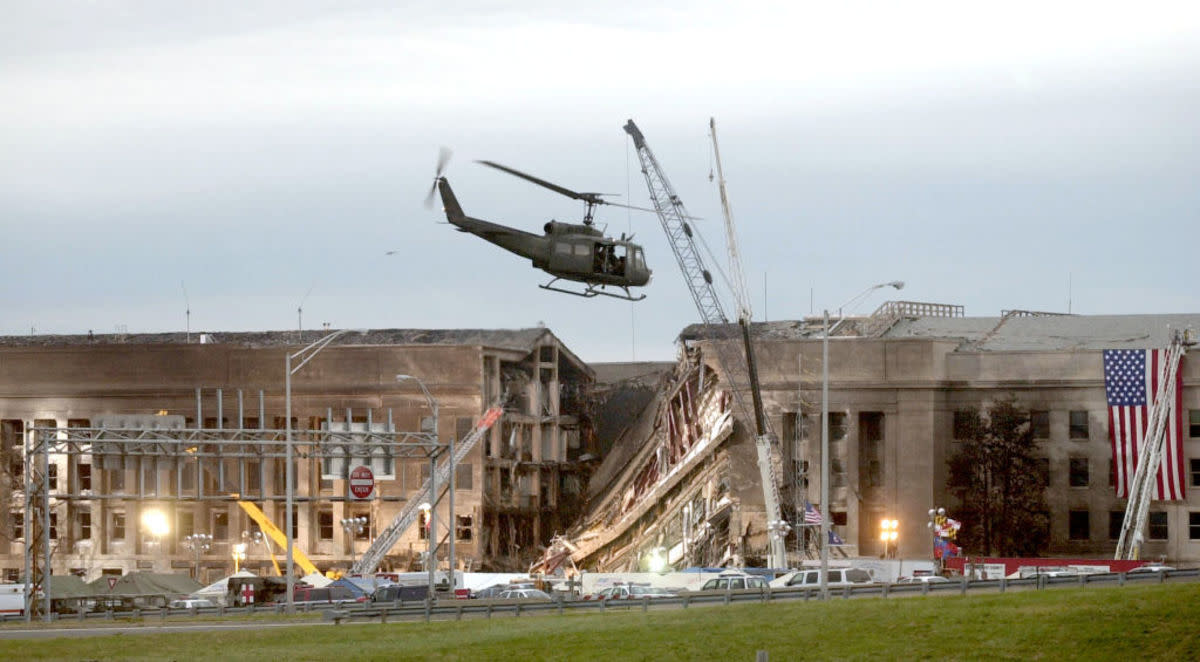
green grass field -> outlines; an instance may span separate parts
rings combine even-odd
[[[111,635],[82,639],[0,640],[0,660],[201,660],[338,660],[342,661],[431,659],[442,660],[754,660],[756,650],[767,650],[771,660],[834,659],[911,660],[915,659],[1200,660],[1200,583],[1149,586],[1066,589],[987,595],[890,598],[702,607],[680,610],[525,616],[456,622],[367,624],[273,628],[241,632]]]

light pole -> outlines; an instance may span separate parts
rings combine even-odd
[[[232,546],[232,555],[235,565],[235,574],[240,571],[240,565],[246,558],[246,551],[247,545],[244,543],[238,543]]]
[[[822,356],[821,463],[821,516],[822,514],[820,549],[821,570],[820,575],[820,592],[823,600],[828,598],[828,568],[830,515],[829,509],[830,491],[829,487],[830,473],[829,440],[829,335],[843,321],[842,310],[850,304],[862,299],[875,290],[890,286],[898,290],[904,287],[904,281],[891,281],[871,286],[838,307],[839,317],[837,324],[832,329],[829,324],[830,318],[828,309],[823,311]]]
[[[153,509],[144,512],[141,517],[141,523],[145,532],[149,534],[150,539],[146,544],[152,549],[151,554],[157,556],[159,551],[161,538],[169,532],[169,526],[165,515],[161,510]]]
[[[342,527],[350,538],[351,566],[355,564],[355,540],[358,535],[362,533],[369,521],[367,517],[363,516],[354,516],[356,517],[344,518],[340,520]]]
[[[427,599],[431,601],[434,593],[435,573],[433,537],[434,533],[432,524],[433,522],[433,510],[432,505],[428,502],[424,502],[418,507],[423,511],[425,518],[427,549],[425,553],[425,565],[428,576]]]
[[[436,564],[436,526],[434,509],[437,499],[436,455],[430,465],[430,489],[428,510],[423,503],[422,509],[427,511],[429,554],[429,597],[433,598]],[[454,492],[455,470],[453,448],[448,459],[450,472],[449,507],[450,511],[449,560],[448,576],[452,593],[454,585]],[[435,454],[439,427],[438,404],[422,380],[412,375],[398,374],[395,378],[397,382],[412,381],[418,385],[425,397],[432,414],[432,428],[431,433]]]
[[[895,558],[898,550],[898,520],[884,518],[880,524],[881,529],[880,534],[880,539],[883,544],[884,551],[883,558]]]
[[[209,550],[212,544],[213,538],[210,534],[197,533],[186,536],[183,541],[184,546],[188,548],[193,554],[193,578],[199,581],[199,572],[198,567],[200,556]]]
[[[286,484],[285,530],[286,536],[286,604],[288,613],[295,613],[294,590],[295,581],[293,524],[295,481],[293,462],[292,413],[291,390],[291,377],[302,368],[318,353],[339,336],[352,332],[364,333],[364,330],[343,329],[328,334],[294,353],[285,353],[285,410]],[[293,366],[293,360],[299,361]]]

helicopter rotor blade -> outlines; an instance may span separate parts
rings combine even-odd
[[[439,149],[439,154],[436,167],[435,178],[425,199],[424,206],[428,209],[432,209],[432,206],[438,183],[441,179],[444,171],[452,155],[452,150],[442,145]]]
[[[481,159],[478,163],[494,168],[526,180],[570,198],[596,204],[609,204],[600,198],[598,194],[577,192],[495,162]]]

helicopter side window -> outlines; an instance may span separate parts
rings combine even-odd
[[[555,252],[559,254],[569,256],[572,252],[572,248],[571,244],[560,242],[555,243]]]
[[[576,256],[583,257],[588,256],[591,252],[591,248],[586,244],[576,244],[574,247],[574,252]]]

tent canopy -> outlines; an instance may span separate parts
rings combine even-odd
[[[111,577],[103,576],[87,585],[93,589],[93,595],[102,596],[187,596],[202,586],[188,575],[145,572],[132,572],[117,579],[113,585],[108,585]]]

